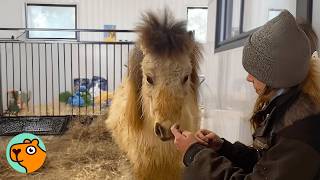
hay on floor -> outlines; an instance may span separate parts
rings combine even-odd
[[[46,102],[50,101],[55,103],[49,103],[51,102],[41,104],[32,104],[32,101],[30,101],[21,105],[21,108],[18,113],[14,111],[12,112],[8,111],[6,105],[4,114],[8,115],[31,116],[50,116],[71,115],[102,115],[107,113],[108,109],[113,97],[113,93],[109,92],[107,96],[100,100],[97,96],[94,101],[91,105],[81,107],[77,106],[72,106],[72,105],[61,102],[59,102],[59,99],[55,98],[55,99],[51,101],[51,99],[46,99]]]
[[[93,105],[85,107],[74,107],[68,104],[62,103],[56,103],[53,105],[54,104],[50,104],[34,105],[36,106],[29,105],[28,107],[24,107],[18,114],[20,116],[44,116],[44,115],[49,116],[56,115],[54,116],[63,115],[102,115],[107,113],[108,109],[108,107],[100,106],[100,104]]]
[[[105,117],[100,117],[94,120],[90,125],[82,124],[79,119],[73,119],[69,125],[69,129],[63,136],[41,136],[47,148],[47,157],[44,165],[40,170],[28,175],[18,173],[12,169],[6,161],[5,152],[6,145],[12,137],[1,137],[0,142],[0,179],[45,179],[47,180],[56,179],[60,180],[65,179],[86,179],[90,180],[101,179],[131,179],[129,174],[129,162],[122,153],[120,153],[118,148],[113,142],[109,132],[105,129],[104,121]]]

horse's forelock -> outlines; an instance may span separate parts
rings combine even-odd
[[[142,18],[142,22],[137,26],[136,30],[139,36],[138,39],[139,44],[149,53],[153,56],[162,57],[174,56],[178,56],[182,54],[188,54],[192,49],[194,45],[194,41],[191,33],[188,32],[186,26],[186,21],[179,21],[174,18],[168,9],[165,9],[164,13],[160,15],[156,15],[156,14],[152,12],[148,12],[144,14]]]

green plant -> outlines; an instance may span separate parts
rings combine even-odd
[[[87,92],[82,92],[81,95],[82,99],[83,97],[84,102],[84,106],[88,106],[92,105],[92,102],[90,93],[86,91]]]
[[[8,107],[7,112],[10,114],[15,114],[19,113],[20,109],[20,107],[18,105],[18,99],[19,95],[18,91],[12,90],[14,91],[9,92],[8,95]]]
[[[59,101],[62,102],[67,103],[70,96],[71,98],[72,94],[70,92],[66,91],[67,92],[63,92],[59,94]]]

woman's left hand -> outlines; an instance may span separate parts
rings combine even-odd
[[[171,131],[175,138],[174,141],[174,143],[179,151],[184,154],[190,146],[198,141],[193,133],[192,133],[188,131],[181,131],[176,124],[171,127]]]

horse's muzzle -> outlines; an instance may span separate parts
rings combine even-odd
[[[171,129],[167,129],[163,127],[160,123],[156,123],[154,129],[155,134],[163,141],[167,141],[173,139],[174,137],[170,130]]]

